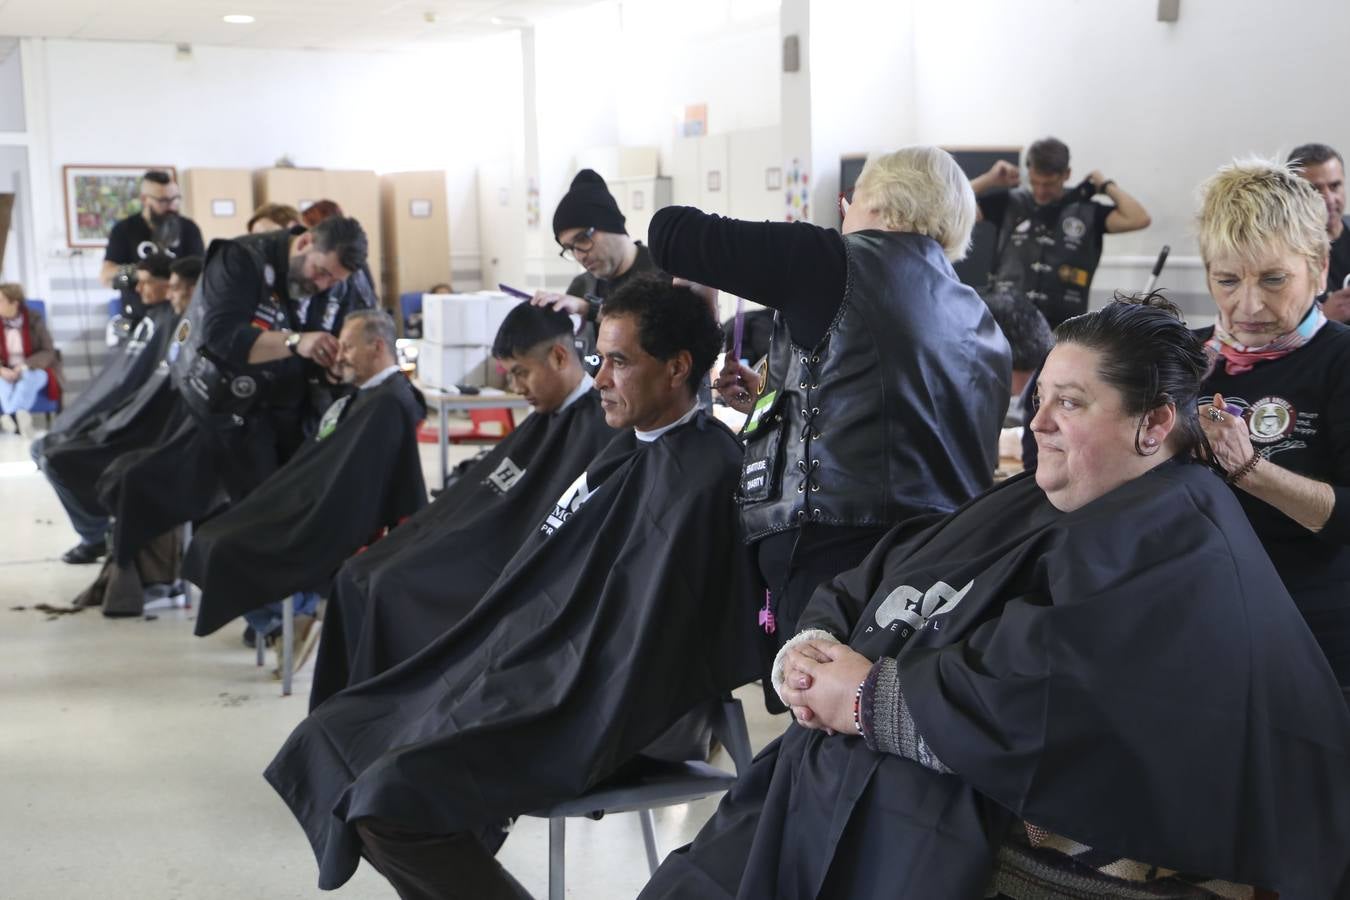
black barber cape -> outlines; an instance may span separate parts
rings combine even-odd
[[[753,678],[758,669],[745,624],[753,621],[747,566],[734,499],[741,453],[732,433],[703,411],[648,444],[629,432],[620,433],[562,495],[479,604],[460,623],[410,660],[321,704],[295,731],[265,773],[305,828],[320,864],[320,888],[337,888],[357,867],[359,843],[351,822],[372,815],[406,828],[439,833],[466,831],[578,795],[618,769],[692,708]]]
[[[525,540],[536,530],[561,494],[616,434],[605,423],[597,392],[591,389],[555,413],[533,413],[428,506],[370,548],[346,562],[336,576],[325,616],[325,632],[319,650],[311,694],[311,709],[336,692],[372,676],[415,654],[457,623],[478,602]]]
[[[197,636],[208,635],[241,614],[301,590],[321,588],[345,560],[385,528],[391,528],[426,505],[426,496],[415,432],[426,411],[423,398],[401,373],[395,372],[378,385],[338,400],[325,416],[317,434],[280,469],[244,499],[200,527],[189,546],[184,562],[184,576],[203,590],[195,628]]]
[[[1277,890],[1282,900],[1325,900],[1350,896],[1350,713],[1333,676],[1230,490],[1204,466],[1170,461],[1072,513],[1055,512],[1030,474],[1012,479],[906,541],[899,527],[858,567],[818,590],[800,625],[843,635],[867,658],[897,657],[900,686],[920,734],[954,775],[939,774],[905,758],[873,752],[856,735],[829,736],[794,725],[759,756],[692,844],[670,856],[641,896],[652,898],[980,898],[989,882],[994,852],[1011,824],[1022,820],[1106,853],[1177,870]]]
[[[165,354],[179,317],[169,301],[149,306],[128,339],[110,351],[105,365],[58,415],[42,440],[44,452],[72,436],[85,433],[98,425],[106,412],[130,398],[151,375]]]
[[[44,468],[54,473],[87,509],[114,512],[103,504],[98,487],[99,480],[116,460],[126,453],[154,445],[161,438],[177,429],[189,415],[171,385],[167,366],[162,363],[132,395],[109,410],[94,417],[77,433],[64,435],[60,441],[50,446],[43,444]]]

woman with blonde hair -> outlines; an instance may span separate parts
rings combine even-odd
[[[935,147],[914,146],[869,159],[857,181],[853,203],[843,203],[842,233],[806,222],[740,222],[677,206],[658,211],[649,228],[651,249],[659,267],[673,275],[737,295],[777,311],[764,377],[729,356],[717,385],[727,403],[750,415],[742,433],[746,443],[740,498],[741,520],[768,592],[759,615],[769,655],[796,632],[796,621],[815,587],[859,561],[890,526],[916,516],[949,512],[991,484],[1000,427],[1008,402],[1011,367],[1009,347],[980,296],[959,281],[950,263],[966,255],[977,211],[971,186],[952,156]]]
[[[1218,309],[1215,327],[1202,332],[1215,364],[1206,381],[1201,420],[1219,465],[1341,683],[1350,687],[1350,327],[1327,319],[1315,299],[1325,288],[1329,249],[1324,202],[1314,188],[1289,165],[1252,158],[1224,166],[1203,186],[1198,237],[1209,289]]]

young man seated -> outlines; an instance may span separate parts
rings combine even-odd
[[[344,382],[356,390],[336,401],[324,414],[314,437],[286,464],[247,497],[201,527],[188,549],[183,574],[203,590],[195,632],[206,636],[241,614],[263,639],[281,627],[280,600],[291,593],[305,592],[296,616],[297,668],[313,645],[304,641],[315,621],[318,588],[323,588],[342,563],[384,528],[391,527],[426,505],[426,494],[415,437],[416,426],[425,416],[425,403],[396,366],[394,322],[382,310],[359,310],[348,313],[341,331],[336,366]]]
[[[607,421],[621,432],[559,496],[503,572],[470,613],[411,659],[326,701],[298,727],[265,774],[303,825],[320,863],[320,887],[333,889],[349,879],[363,852],[405,898],[495,898],[524,895],[491,854],[504,838],[501,822],[585,792],[661,740],[664,759],[707,754],[707,733],[679,748],[668,734],[687,714],[755,676],[759,660],[751,648],[755,605],[735,503],[741,453],[734,436],[696,404],[696,392],[721,346],[718,325],[704,300],[664,279],[636,279],[605,300],[597,347],[604,361],[595,379]]]
[[[477,603],[562,492],[616,433],[607,425],[593,379],[585,373],[574,345],[572,320],[565,313],[521,303],[507,315],[496,336],[492,354],[508,375],[509,387],[529,400],[534,414],[471,466],[434,502],[365,551],[347,561],[338,572],[329,601],[311,692],[311,709],[336,692],[372,676],[415,654],[461,619]]]

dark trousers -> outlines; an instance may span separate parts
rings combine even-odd
[[[474,834],[460,833],[437,835],[414,832],[377,819],[367,818],[353,823],[363,843],[363,854],[392,885],[403,900],[531,900],[531,896],[496,860],[486,846]]]

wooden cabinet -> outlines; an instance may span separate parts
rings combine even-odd
[[[246,233],[247,225],[255,207],[252,173],[246,169],[193,168],[183,171],[180,185],[184,197],[182,212],[199,226],[206,244],[217,238],[234,238]]]
[[[439,283],[451,284],[449,221],[444,171],[386,173],[380,177],[381,223],[383,236],[384,294],[390,304],[396,304],[399,296],[406,292],[426,292]]]

